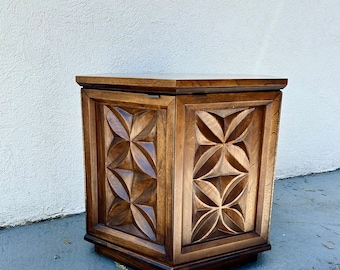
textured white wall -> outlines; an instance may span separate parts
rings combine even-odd
[[[338,0],[314,1],[247,1],[182,1],[68,0],[1,0],[0,7],[0,211],[0,226],[14,225],[61,215],[84,211],[83,158],[79,88],[73,79],[75,75],[113,72],[224,73],[263,74],[289,77],[289,86],[285,89],[284,94],[277,166],[277,177],[284,177],[336,169],[340,167],[340,30],[340,5]]]

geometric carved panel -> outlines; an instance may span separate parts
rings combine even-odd
[[[239,203],[247,196],[246,192],[248,184],[248,180],[250,165],[250,156],[252,152],[252,145],[247,138],[253,129],[253,120],[254,108],[249,109],[231,109],[200,111],[196,111],[195,116],[195,150],[193,174],[193,196],[192,229],[191,242],[196,243],[205,241],[220,237],[226,237],[236,235],[245,232],[245,221],[246,204]]]
[[[156,183],[157,173],[156,160],[157,118],[158,114],[156,110],[104,106],[105,154],[106,152],[105,164],[107,184],[106,198],[107,208],[106,225],[115,229],[149,240],[156,241]]]

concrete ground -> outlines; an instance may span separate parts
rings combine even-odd
[[[262,269],[277,270],[319,269],[340,270],[340,170],[333,172],[311,175],[276,181],[274,197],[270,239],[273,249],[260,254],[257,262],[236,268],[240,270],[258,270]],[[77,270],[124,269],[130,269],[95,253],[92,244],[82,240],[85,233],[85,215],[81,214],[65,218],[47,221],[24,226],[0,230],[0,270],[24,269],[28,270],[69,269]]]

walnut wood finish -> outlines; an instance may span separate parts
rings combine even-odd
[[[152,80],[136,78],[129,81],[116,77],[105,78],[106,90],[98,89],[98,79],[93,77],[77,77],[78,82],[85,86],[82,91],[87,201],[87,234],[84,238],[96,244],[96,251],[138,269],[198,269],[202,267],[219,267],[255,259],[257,253],[271,248],[268,240],[273,188],[273,180],[281,98],[281,93],[276,87],[283,88],[285,79],[272,80],[275,87],[269,91],[256,91],[261,88],[268,89],[261,82],[266,79],[251,79],[254,92],[242,92],[242,78],[232,86],[225,85],[226,81],[237,81],[231,79],[219,80],[229,93],[215,93],[216,89],[205,88],[215,83],[204,78],[204,87],[198,88],[196,82],[202,79],[191,80],[193,94],[183,94],[167,95],[168,91],[161,88],[170,83],[168,79],[158,79],[157,83]],[[153,88],[159,95],[148,95],[129,88],[132,81],[144,90]],[[180,85],[191,86],[180,79],[173,87]],[[129,87],[116,86],[125,82]]]

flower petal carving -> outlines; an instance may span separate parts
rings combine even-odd
[[[209,112],[207,111],[196,111],[196,118],[195,136],[196,148],[193,172],[193,190],[194,194],[193,199],[192,238],[192,242],[199,242],[208,239],[221,236],[221,234],[233,235],[241,233],[245,231],[244,203],[240,203],[242,199],[246,194],[248,182],[248,175],[250,167],[250,158],[249,154],[252,150],[245,140],[252,129],[253,117],[254,108],[241,109],[219,110]]]
[[[132,171],[119,169],[107,172],[109,183],[115,197],[108,213],[110,218],[109,224],[116,226],[119,226],[129,224],[133,224],[150,239],[155,240],[155,233],[156,221],[155,208],[156,198],[155,194],[156,190],[156,181],[149,176]]]
[[[201,177],[207,174],[214,168],[218,166],[219,162],[222,157],[223,149],[222,145],[218,144],[208,148],[199,158],[196,163],[194,169],[194,178],[196,179]]]
[[[156,226],[156,218],[154,208],[150,206],[144,205],[138,205],[138,206],[145,215],[146,217],[147,215],[148,221],[151,225],[152,223],[152,227],[155,228]]]
[[[222,210],[222,222],[227,232],[235,234],[240,233],[244,231],[244,219],[241,213],[235,209],[231,208],[226,208]]]
[[[208,181],[200,180],[195,180],[195,185],[197,189],[196,194],[197,197],[203,202],[211,207],[218,207],[220,204],[220,193],[214,185]]]
[[[243,175],[236,176],[226,188],[222,196],[223,205],[230,207],[238,203],[239,200],[245,191],[247,186],[247,174],[243,174]]]
[[[254,108],[250,109],[244,110],[239,113],[237,113],[235,117],[231,120],[230,124],[228,127],[224,137],[224,141],[227,142],[227,141],[232,143],[243,140],[245,135],[247,134],[249,126],[252,121],[252,114],[251,114],[254,110]]]
[[[140,142],[136,143],[139,147],[142,152],[143,152],[145,156],[150,157],[152,161],[149,162],[155,164],[156,164],[156,153],[155,146],[153,142],[146,142],[138,141]]]
[[[114,109],[115,110],[108,110],[107,115],[106,113],[106,118],[113,132],[118,136],[128,141],[129,139],[129,121],[125,121],[123,117],[120,115],[118,111]]]
[[[107,161],[111,169],[118,167],[123,163],[131,163],[131,156],[138,168],[152,177],[156,178],[156,158],[155,143],[157,115],[153,110],[142,110],[133,114],[132,114],[121,108],[114,107],[109,109],[106,114],[106,119],[113,133],[121,139],[114,138],[109,148],[108,152]],[[127,158],[129,162],[124,162]],[[131,133],[127,133],[130,131],[131,129]]]
[[[134,117],[134,121],[132,126],[131,135],[130,134],[131,139],[136,141],[139,140],[148,141],[148,139],[146,139],[154,129],[156,124],[157,119],[156,115],[154,111],[145,111],[147,112],[137,113]],[[151,139],[152,141],[152,136]]]
[[[149,175],[154,178],[156,178],[156,175],[155,170],[152,165],[153,165],[153,161],[151,157],[147,154],[144,151],[144,154],[136,144],[132,143],[131,146],[131,152],[134,160],[139,168],[145,173]]]
[[[249,168],[250,164],[248,157],[243,149],[238,146],[232,145],[233,144],[229,144],[225,147],[227,148],[226,154],[226,158],[231,166],[235,167],[234,168],[240,172],[247,172],[248,168]]]
[[[214,145],[217,143],[213,141],[207,138],[207,137],[211,137],[209,136],[205,136],[197,125],[196,126],[195,128],[196,132],[196,141],[200,146],[203,145]]]
[[[117,172],[112,171],[108,171],[107,174],[108,181],[116,196],[123,200],[127,202],[130,201],[130,195],[133,175],[130,173],[126,173],[125,177],[121,177]]]
[[[224,142],[224,136],[223,131],[221,127],[221,125],[218,121],[216,117],[212,116],[214,115],[205,111],[198,111],[197,114],[198,118],[197,119],[197,125],[202,134],[209,140],[211,141],[218,142]]]
[[[128,141],[121,140],[116,144],[112,144],[108,151],[107,157],[107,161],[109,168],[113,168],[112,169],[117,167],[127,158],[128,158],[130,147],[130,142]]]
[[[113,202],[111,209],[110,207],[110,209],[108,214],[111,219],[111,224],[115,226],[123,225],[129,222],[128,220],[129,220],[130,207],[129,203],[123,200],[117,199]]]
[[[107,148],[106,165],[106,172],[107,178],[113,198],[108,210],[107,223],[109,225],[140,237],[156,241],[156,221],[157,183],[156,179],[157,175],[156,162],[157,122],[158,114],[156,110],[148,110],[132,108],[110,107],[104,106],[105,117],[108,125],[106,132],[111,132],[113,136],[107,136],[112,140],[105,143]]]
[[[155,241],[156,239],[155,234],[152,227],[151,227],[150,223],[142,213],[141,209],[140,209],[136,206],[133,204],[130,205],[132,214],[134,218],[134,220],[138,228],[146,235],[152,240]]]
[[[202,216],[196,224],[194,228],[193,227],[192,237],[192,241],[194,242],[202,240],[208,237],[212,232],[215,228],[219,220],[219,218],[218,211],[215,211],[211,210]]]
[[[228,234],[237,234],[243,232],[245,227],[245,223],[243,215],[239,207],[238,202],[243,195],[247,184],[247,175],[246,174],[235,177],[226,185],[220,182],[229,181],[228,179],[224,179],[220,177],[219,181],[214,180],[215,184],[219,182],[220,191],[218,189],[214,184],[207,180],[195,180],[195,187],[194,208],[196,213],[194,215],[194,224],[192,235],[194,241],[201,241],[209,237],[216,230],[224,232]]]

